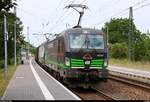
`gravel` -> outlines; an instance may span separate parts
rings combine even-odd
[[[82,98],[84,99],[82,100],[107,100],[105,98],[95,93],[97,92],[90,89],[85,89],[79,88],[81,89],[77,88],[79,89],[74,89],[73,92],[77,94]]]
[[[150,91],[147,90],[147,91],[137,88],[134,87],[130,85],[124,84],[123,83],[112,80],[107,79],[109,80],[105,83],[100,83],[95,86],[96,88],[106,93],[119,100],[150,100]]]

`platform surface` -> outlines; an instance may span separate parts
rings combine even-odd
[[[56,80],[50,75],[46,72],[35,62],[33,58],[29,59],[31,60],[26,60],[24,64],[19,66],[16,71],[7,88],[2,98],[2,100],[80,100],[80,98],[78,97],[69,90],[64,86]]]
[[[120,72],[121,73],[130,74],[142,77],[149,78],[150,78],[150,71],[146,71],[142,70],[129,68],[125,67],[114,66],[110,66],[107,68],[111,71]],[[141,67],[141,69],[142,69],[142,68]]]

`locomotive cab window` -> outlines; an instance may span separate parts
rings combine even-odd
[[[104,49],[104,40],[102,35],[94,34],[70,34],[69,36],[70,44],[70,48],[75,49]]]
[[[70,37],[69,41],[70,39],[70,48],[74,48],[78,49],[82,47],[82,48],[86,48],[85,43],[84,45],[85,39],[85,35],[77,34],[71,34]]]
[[[89,43],[88,44],[88,48],[90,49],[94,49],[92,48],[97,49],[104,49],[104,43],[103,36],[99,35],[87,35],[88,37]]]

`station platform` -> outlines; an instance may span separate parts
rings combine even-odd
[[[19,66],[16,71],[9,84],[2,98],[2,100],[82,100],[74,94],[64,86],[56,80],[39,66],[34,60],[32,57],[30,60],[26,60],[24,64]]]
[[[132,75],[146,78],[150,78],[150,71],[146,71],[142,70],[129,68],[116,66],[108,66],[108,70],[117,72],[121,73],[128,74]],[[141,67],[141,69],[142,69],[142,68]]]

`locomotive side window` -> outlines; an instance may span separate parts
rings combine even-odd
[[[58,53],[62,52],[61,51],[61,40],[59,38],[58,43]]]
[[[61,52],[64,52],[65,47],[64,40],[62,37],[61,48]]]
[[[60,53],[64,52],[64,46],[65,48],[64,43],[64,39],[62,38],[61,37],[58,41],[58,52]]]

